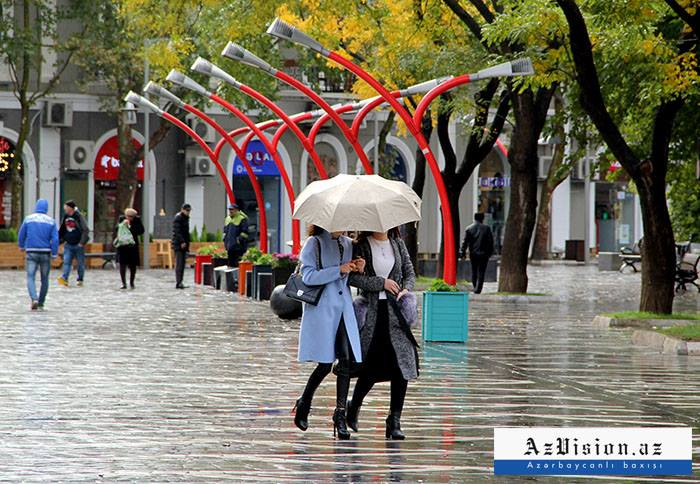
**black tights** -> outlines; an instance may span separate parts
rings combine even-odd
[[[348,360],[339,360],[337,367],[336,398],[336,408],[345,409],[348,396],[350,383],[349,368],[349,364]],[[310,376],[301,398],[310,405],[316,390],[321,383],[332,370],[332,363],[319,363]]]
[[[395,375],[391,382],[390,413],[400,416],[404,405],[405,396],[407,391],[407,380],[401,375]],[[376,382],[371,378],[364,376],[360,376],[355,386],[352,399],[352,404],[353,408],[360,408],[364,399],[370,391]]]
[[[123,264],[119,263],[119,268],[122,284],[124,286],[126,286],[126,272],[128,266],[130,273],[130,284],[133,288],[134,284],[135,278],[137,268],[135,264],[131,265]]]

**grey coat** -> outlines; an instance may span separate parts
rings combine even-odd
[[[367,315],[364,324],[360,322],[360,336],[363,358],[366,358],[377,322],[379,294],[384,288],[384,278],[377,276],[372,265],[372,252],[369,242],[365,239],[355,245],[353,253],[354,258],[361,257],[367,261],[364,274],[351,273],[349,279],[349,285],[359,288],[368,301]],[[418,367],[414,344],[401,326],[398,318],[391,304],[388,306],[390,334],[391,340],[397,357],[398,365],[405,379],[410,380],[418,377]],[[403,289],[413,290],[415,282],[415,274],[409,253],[402,239],[390,239],[395,258],[395,264],[389,276]],[[392,297],[389,293],[387,297]]]

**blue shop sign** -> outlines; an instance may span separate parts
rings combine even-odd
[[[273,159],[262,142],[256,139],[249,142],[246,152],[246,157],[256,176],[279,176],[280,174]],[[233,167],[233,176],[247,176],[247,173],[241,160],[236,156]]]

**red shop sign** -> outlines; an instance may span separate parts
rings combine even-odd
[[[100,181],[116,181],[118,178],[120,164],[118,146],[118,136],[113,136],[103,143],[97,152],[94,164],[94,179]],[[143,159],[138,161],[137,174],[138,180],[144,180],[144,168]],[[141,143],[135,139],[132,139],[133,146],[138,149],[141,148]]]

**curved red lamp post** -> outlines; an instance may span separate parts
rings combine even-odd
[[[222,52],[222,55],[250,66],[255,67],[280,80],[306,96],[326,112],[342,132],[344,136],[353,147],[361,161],[367,174],[373,174],[373,168],[366,154],[360,145],[356,137],[339,115],[323,98],[304,84],[288,74],[273,67],[268,63],[234,42],[229,42]]]
[[[248,128],[252,130],[259,138],[271,155],[280,173],[291,206],[293,211],[295,197],[293,187],[290,179],[282,161],[265,136],[250,118],[230,103],[209,91],[198,83],[178,71],[173,70],[167,75],[167,80],[192,90],[207,97],[223,107],[244,122]],[[292,220],[292,240],[293,245],[292,250],[295,255],[300,249],[300,232],[299,221]],[[239,157],[247,162],[245,154],[248,146],[244,146]],[[268,232],[264,232],[266,238]]]
[[[226,177],[225,172],[219,163],[217,157],[205,141],[193,130],[185,123],[169,113],[163,110],[153,103],[144,97],[130,90],[124,100],[130,102],[143,108],[148,108],[157,115],[167,120],[178,127],[190,136],[207,154],[216,167],[224,183],[230,204],[235,204],[235,198],[231,186]]]
[[[259,208],[260,220],[260,234],[267,234],[267,226],[266,213],[262,191],[256,176],[242,151],[225,129],[209,116],[197,108],[187,103],[163,87],[151,81],[144,87],[144,92],[158,97],[162,97],[167,99],[180,108],[198,117],[211,126],[221,135],[223,140],[229,144],[242,161],[255,193],[257,203]],[[261,237],[260,242],[260,250],[264,253],[268,253],[267,237]],[[220,152],[214,151],[217,161],[219,158]],[[228,177],[226,181],[228,184]]]
[[[327,58],[334,61],[349,70],[369,84],[399,115],[418,144],[425,156],[436,184],[441,205],[443,221],[443,234],[445,246],[443,274],[444,280],[449,284],[456,284],[456,253],[455,236],[453,228],[452,214],[449,205],[446,188],[439,167],[427,141],[421,132],[420,127],[415,125],[411,116],[407,111],[384,86],[368,73],[336,52],[332,52],[325,48],[317,41],[290,25],[277,18],[271,25],[267,33],[276,37],[291,41],[312,49]]]
[[[277,115],[292,131],[300,141],[304,149],[309,154],[320,177],[324,179],[328,177],[324,167],[318,155],[310,144],[307,138],[301,130],[279,106],[261,93],[238,81],[225,71],[212,63],[200,57],[195,62],[192,66],[192,69],[198,72],[209,75],[223,81],[263,104]]]

